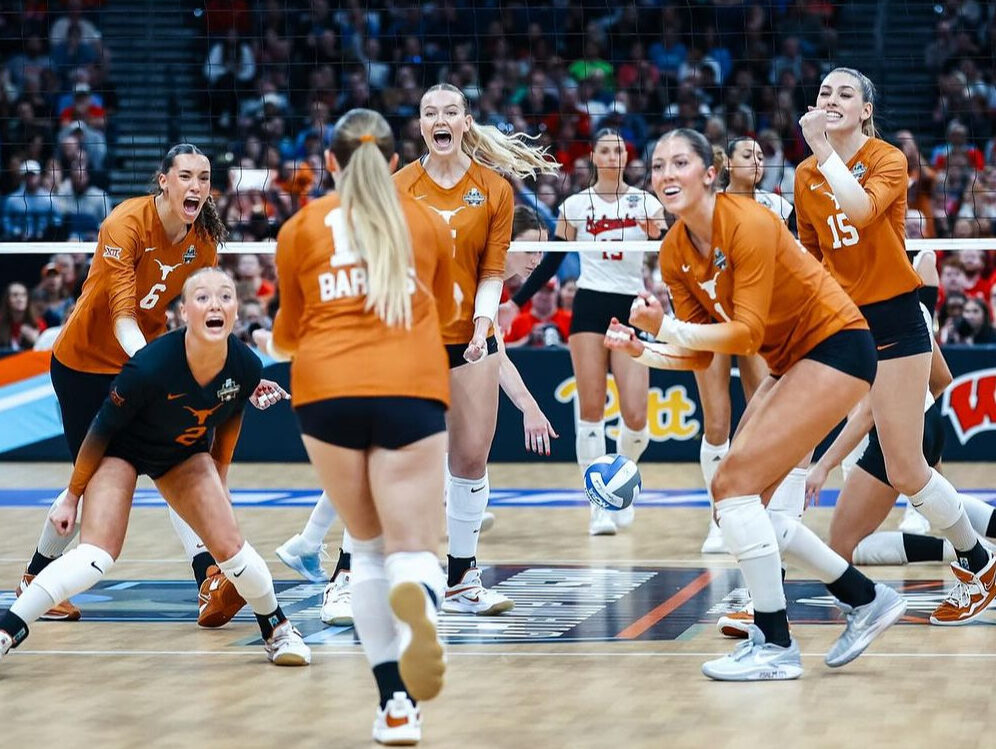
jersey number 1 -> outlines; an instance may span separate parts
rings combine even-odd
[[[833,236],[833,249],[838,249],[844,246],[852,246],[858,243],[859,236],[856,228],[847,223],[847,218],[845,214],[841,213],[837,213],[827,217],[827,222]]]

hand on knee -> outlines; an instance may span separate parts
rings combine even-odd
[[[112,567],[115,561],[111,554],[98,546],[82,542],[77,548],[68,552],[51,564],[32,583],[46,591],[56,604],[90,588],[102,579]]]

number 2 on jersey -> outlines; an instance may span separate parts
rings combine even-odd
[[[838,249],[844,246],[852,246],[858,243],[859,237],[857,229],[848,223],[845,213],[837,213],[828,216],[827,222],[833,236],[833,249]]]

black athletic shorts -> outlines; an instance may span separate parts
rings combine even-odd
[[[578,289],[573,302],[570,334],[591,332],[604,335],[613,317],[617,318],[622,323],[628,326],[630,313],[635,296],[583,289]]]
[[[465,343],[461,344],[445,344],[450,370],[470,363],[465,360],[463,356],[468,344]],[[488,355],[492,355],[498,353],[498,346],[496,338],[492,335],[487,337],[486,344]]]
[[[177,453],[166,459],[155,459],[135,455],[124,446],[112,442],[105,452],[105,457],[114,457],[123,460],[131,465],[139,476],[145,475],[154,480],[159,479],[168,472],[194,455],[207,451]]]
[[[82,372],[66,367],[53,356],[50,365],[50,374],[61,412],[64,432],[73,461],[75,462],[83,441],[92,422],[108,395],[111,385],[115,378],[116,374],[98,374]]]
[[[842,372],[866,381],[870,384],[874,383],[877,367],[877,362],[874,341],[868,330],[841,330],[821,342],[802,357],[820,362]]]
[[[919,295],[917,289],[890,299],[862,306],[860,310],[868,323],[875,343],[878,360],[887,360],[931,352],[932,348],[930,335],[919,306]]]
[[[332,398],[295,406],[302,433],[318,440],[344,448],[363,450],[373,447],[397,449],[444,431],[446,427],[446,406],[441,401],[414,397],[388,396]]]
[[[922,446],[923,454],[929,466],[934,466],[940,461],[943,451],[945,440],[944,422],[939,403],[935,402],[924,414],[924,426]],[[869,443],[856,465],[884,484],[890,485],[887,473],[883,454],[876,427],[869,434]]]

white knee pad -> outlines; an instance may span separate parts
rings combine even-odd
[[[930,468],[931,475],[926,485],[917,493],[909,497],[909,501],[922,515],[928,519],[933,527],[939,530],[944,530],[952,527],[961,517],[963,510],[963,506],[959,495],[950,483],[935,470]]]
[[[353,540],[351,556],[350,584],[354,586],[361,583],[371,581],[387,581],[384,565],[384,545],[382,535],[365,541]]]
[[[724,541],[729,551],[738,561],[766,556],[778,553],[778,542],[769,517],[758,495],[750,495],[724,499],[716,503],[717,514]]]
[[[232,583],[241,596],[252,605],[254,600],[268,597],[273,591],[273,583],[271,574],[265,562],[247,540],[238,553],[228,560],[219,562],[219,568]]]
[[[89,589],[107,574],[115,560],[104,550],[94,545],[82,543],[75,549],[68,552],[46,569],[47,574],[40,575],[31,583],[46,591],[55,603],[66,600],[71,596]]]
[[[711,492],[711,482],[715,475],[722,458],[728,453],[730,446],[729,439],[721,445],[713,445],[703,439],[700,445],[700,466],[707,491],[712,499]]]
[[[769,505],[768,512],[769,520],[773,529],[780,553],[784,556],[786,551],[790,545],[799,527],[799,522],[787,514],[777,511],[772,510]]]
[[[635,431],[628,428],[624,422],[620,425],[620,433],[617,445],[619,453],[633,461],[637,462],[649,445],[649,426],[645,426],[643,429]]]
[[[769,513],[782,513],[796,520],[801,520],[805,507],[805,487],[808,473],[806,469],[793,468],[776,488],[767,506]]]
[[[489,493],[489,483],[487,471],[480,479],[468,479],[451,476],[449,480],[449,493],[446,512],[448,517],[465,522],[480,522],[488,503]]]
[[[590,422],[582,420],[577,420],[575,425],[576,429],[576,459],[583,472],[595,460],[606,453],[604,426],[604,421]]]

